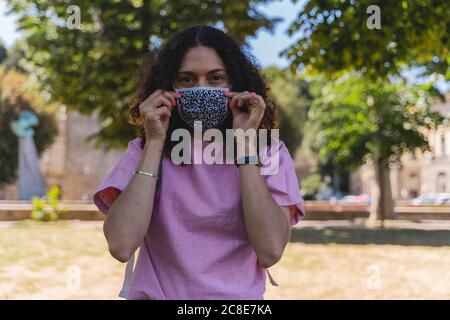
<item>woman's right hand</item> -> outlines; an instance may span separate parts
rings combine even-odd
[[[139,105],[140,114],[141,114],[146,135],[146,140],[153,142],[160,142],[164,143],[172,110],[176,106],[176,101],[181,95],[174,92],[157,89],[145,100]]]

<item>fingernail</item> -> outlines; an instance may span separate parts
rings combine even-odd
[[[251,92],[252,97],[253,96],[256,96],[256,93],[255,92]]]
[[[177,92],[176,95],[177,97],[181,97],[181,93]]]
[[[225,95],[229,93],[229,91],[225,91],[224,94]]]

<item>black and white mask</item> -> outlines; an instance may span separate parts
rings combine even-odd
[[[193,87],[191,88],[175,88],[175,91],[181,93],[181,97],[177,100],[178,111],[182,119],[190,126],[194,129],[194,121],[201,121],[203,131],[212,128],[216,128],[226,119],[228,112],[228,99],[224,94],[224,92],[229,91],[229,88],[217,87]]]

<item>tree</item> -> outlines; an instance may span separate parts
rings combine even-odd
[[[401,71],[413,67],[422,67],[425,74],[435,73],[443,75],[450,81],[450,34],[450,2],[446,0],[403,0],[399,1],[377,0],[354,0],[348,1],[334,0],[316,1],[308,0],[296,19],[288,29],[289,36],[300,34],[299,40],[283,51],[283,55],[290,58],[292,71],[302,66],[312,72],[322,72],[328,75],[340,75],[347,70],[355,69],[375,79],[389,75],[400,75]],[[371,20],[380,18],[380,29],[372,28]]]
[[[43,151],[53,143],[58,131],[56,122],[53,115],[49,112],[45,111],[42,101],[37,95],[30,92],[23,92],[24,85],[28,77],[13,70],[7,72],[0,68],[0,155],[0,188],[15,182],[17,178],[18,160],[18,138],[14,134],[10,128],[10,122],[17,119],[20,111],[27,109],[36,113],[39,119],[39,124],[35,129],[34,139],[38,155],[42,154]]]
[[[324,79],[305,80],[305,74],[293,74],[277,67],[269,67],[265,69],[265,73],[270,81],[271,97],[278,107],[280,124],[280,137],[285,143],[291,154],[295,154],[298,148],[302,146],[302,152],[314,158],[318,157],[311,149],[303,148],[305,132],[305,126],[308,119],[308,113],[319,88],[325,84]],[[328,175],[336,175],[337,171],[335,166],[331,163],[320,163],[318,167],[313,169],[315,171],[306,180],[302,181],[302,187],[305,183],[304,194],[305,197],[312,199],[319,189],[322,179]],[[340,169],[341,176],[345,177],[348,173]],[[341,182],[345,184],[346,180],[341,178]]]
[[[270,82],[272,99],[279,108],[280,128],[280,138],[285,142],[287,147],[293,155],[297,149],[301,144],[304,133],[304,126],[306,121],[309,108],[312,101],[312,97],[309,91],[309,84],[298,75],[294,75],[279,68],[275,67],[270,67],[265,69],[265,73]]]
[[[381,81],[375,82],[367,82],[360,73],[349,73],[338,79],[330,82],[322,88],[320,97],[314,100],[309,115],[305,130],[306,134],[305,141],[320,157],[323,162],[330,162],[343,169],[351,170],[361,165],[366,161],[371,162],[374,167],[376,184],[372,194],[371,220],[390,218],[394,216],[393,204],[389,176],[391,163],[399,163],[401,155],[406,152],[418,150],[425,151],[430,149],[424,130],[435,128],[444,121],[442,115],[429,109],[432,97],[428,94],[428,85],[417,86],[408,86],[402,80],[394,84]]]
[[[408,150],[427,149],[428,144],[421,130],[437,125],[443,119],[430,111],[428,97],[437,93],[432,83],[421,87],[407,86],[400,78],[405,76],[405,71],[413,71],[420,75],[440,74],[450,81],[449,55],[450,39],[448,35],[450,3],[444,0],[419,0],[385,1],[357,0],[345,1],[335,0],[315,1],[307,0],[303,9],[287,31],[290,36],[299,35],[298,40],[281,53],[292,61],[290,68],[292,72],[304,68],[309,76],[323,75],[335,81],[325,85],[321,92],[321,97],[314,102],[307,125],[305,143],[321,156],[323,163],[332,162],[338,168],[350,170],[369,160],[373,161],[377,183],[376,193],[372,197],[371,219],[390,217],[393,213],[389,180],[389,164],[399,160],[400,155]],[[416,102],[424,106],[415,107]]]
[[[37,75],[43,89],[49,92],[54,100],[66,104],[69,110],[75,109],[85,114],[96,112],[102,121],[100,130],[89,138],[96,138],[96,144],[102,143],[107,147],[121,147],[137,134],[137,129],[128,124],[128,110],[139,77],[134,73],[143,64],[151,62],[160,45],[175,33],[194,24],[220,25],[241,44],[245,44],[245,39],[261,28],[272,30],[274,25],[280,19],[267,17],[255,7],[260,3],[266,3],[271,0],[219,0],[211,1],[185,0],[164,1],[158,0],[141,0],[125,1],[103,0],[55,1],[7,0],[10,10],[18,16],[18,26],[25,32],[24,51],[29,62],[28,69]],[[78,29],[77,18],[80,22]]]

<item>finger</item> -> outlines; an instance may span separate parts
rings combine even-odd
[[[153,121],[160,120],[162,116],[163,117],[170,117],[171,115],[171,113],[167,106],[162,106],[162,107],[155,109],[147,110],[144,112],[143,117],[149,121]]]
[[[162,90],[160,89],[156,89],[156,90],[152,92],[152,94],[147,97],[143,102],[142,100],[142,103],[146,103],[151,101],[157,96],[161,94]]]
[[[251,92],[251,93],[244,95],[239,99],[239,103],[238,107],[240,107],[245,103],[249,108],[253,109],[257,109],[261,111],[263,111],[264,110],[266,105],[264,100],[261,96],[256,94],[255,92]]]
[[[225,91],[224,94],[226,97],[230,99],[229,102],[229,107],[231,108],[235,107],[233,105],[233,101],[232,99],[237,95],[241,93],[239,92]]]
[[[167,91],[162,94],[162,95],[170,100],[170,101],[173,107],[174,106],[176,105],[176,98],[175,93]]]
[[[243,91],[240,96],[238,100],[238,108],[239,107],[243,106],[242,105],[242,102],[240,103],[239,101],[243,101],[242,100],[243,98],[244,97],[245,97],[250,94],[249,91]]]
[[[249,93],[245,93],[240,96],[237,103],[237,107],[241,107],[246,103],[250,105],[258,103],[255,97]]]
[[[169,119],[171,115],[171,110],[170,110],[165,106],[164,106],[154,110],[159,112],[162,114],[159,114],[155,115],[160,117],[158,118],[162,121],[165,121]],[[162,110],[162,111],[159,110],[163,109]]]
[[[158,108],[162,106],[167,106],[169,110],[172,110],[174,106],[170,100],[164,95],[159,95],[159,96],[155,98],[155,100],[151,103],[157,108]]]
[[[241,112],[238,108],[234,107],[232,109],[231,105],[230,108],[229,108],[233,116],[234,117],[241,113]]]
[[[249,94],[260,102],[264,102],[264,100],[260,94],[259,96],[256,92],[252,92]]]
[[[158,89],[153,92],[139,104],[144,105],[149,103],[149,102],[153,100],[155,96],[159,95],[161,93],[161,89]]]
[[[225,91],[224,94],[226,97],[231,98],[236,95],[240,93],[238,92]]]
[[[171,102],[165,97],[160,95],[155,97],[154,98],[154,99],[145,103],[142,103],[139,107],[141,113],[146,111],[147,110],[154,110],[164,105],[168,107],[171,110],[173,107]]]
[[[177,99],[181,98],[182,94],[179,92],[170,91],[166,91],[166,93],[168,93],[174,97],[176,99]]]
[[[264,110],[266,106],[266,104],[263,98],[261,97],[263,96],[257,95],[255,92],[254,94],[252,93],[254,98],[258,101],[258,107],[263,109]]]
[[[237,94],[232,96],[231,99],[230,104],[230,108],[234,108],[237,107],[237,102],[242,94],[243,93],[237,93]]]
[[[158,116],[165,115],[170,115],[171,113],[170,109],[166,106],[162,106],[162,107],[149,111],[149,114],[152,115]]]

